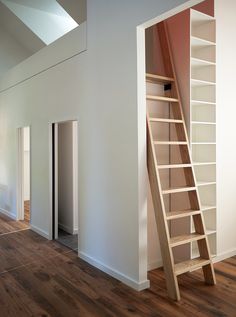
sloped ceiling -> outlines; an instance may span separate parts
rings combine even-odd
[[[38,51],[45,46],[45,43],[38,38],[29,28],[25,26],[25,24],[12,13],[5,5],[0,2],[0,27],[7,32],[28,51],[32,54],[31,55]]]
[[[56,0],[79,25],[87,20],[87,0]]]
[[[1,2],[19,18],[24,24],[42,40],[45,44],[49,45],[57,39],[75,28],[78,24],[63,8],[56,0],[42,0],[38,1],[26,0],[1,0]]]
[[[0,0],[0,55],[1,59],[0,64],[0,77],[9,69],[20,63],[20,62],[34,54],[47,45],[51,43],[68,32],[73,29],[86,20],[87,15],[86,6],[86,0],[4,0]]]

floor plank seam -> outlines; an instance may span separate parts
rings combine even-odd
[[[0,271],[0,276],[11,272],[14,271],[18,270],[18,269],[30,266],[33,264],[37,264],[38,262],[38,260],[35,260],[26,264],[23,264],[23,263],[19,261],[22,264],[11,269],[2,271],[1,273]],[[47,257],[48,261],[49,260],[53,258],[56,258],[62,255],[66,255],[72,252],[74,252],[74,250],[70,250],[59,254]]]
[[[4,236],[16,233],[23,231],[30,230],[30,227],[22,229],[21,229],[9,232],[0,234],[0,238],[2,236]]]

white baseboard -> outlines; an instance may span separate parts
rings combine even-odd
[[[149,271],[159,268],[163,266],[163,264],[162,260],[158,260],[148,263],[148,271]]]
[[[50,236],[49,233],[31,224],[30,227],[31,230],[37,233],[47,239],[50,240]]]
[[[79,251],[78,253],[79,257],[93,266],[97,268],[111,276],[129,286],[137,291],[141,291],[145,289],[150,287],[150,281],[148,280],[141,282],[136,281],[129,277],[116,270],[111,268],[106,265],[82,252]]]
[[[58,224],[58,228],[59,228],[64,231],[72,235],[76,233],[73,232],[77,231],[72,228],[63,224],[59,223]],[[78,234],[78,229],[77,232]]]
[[[17,219],[16,215],[2,208],[0,208],[0,213],[1,213],[5,215],[14,220],[18,220]]]
[[[236,249],[233,249],[226,252],[224,252],[218,255],[212,259],[214,264],[215,263],[216,263],[224,260],[231,257],[236,256]],[[158,260],[153,262],[148,263],[148,271],[150,271],[159,268],[163,266],[162,260]]]
[[[213,258],[213,262],[216,263],[224,260],[231,257],[236,256],[236,249],[232,249],[232,250],[227,251],[220,254]]]

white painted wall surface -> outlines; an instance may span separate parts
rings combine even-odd
[[[28,127],[26,127],[23,129],[24,133],[24,199],[25,201],[30,200],[30,128]]]
[[[88,17],[87,46],[88,50],[15,86],[0,93],[0,129],[2,137],[0,141],[0,184],[4,184],[9,200],[0,195],[0,207],[5,206],[12,212],[16,213],[16,161],[17,137],[16,128],[20,126],[31,125],[32,154],[32,227],[46,236],[50,236],[50,194],[49,123],[72,119],[79,119],[79,163],[78,167],[79,181],[79,225],[79,255],[90,262],[137,289],[147,287],[147,269],[146,182],[146,169],[144,164],[146,155],[145,140],[145,107],[138,109],[137,66],[137,26],[187,1],[181,0],[153,0],[121,1],[87,0]],[[13,69],[0,83],[0,87],[6,87],[15,79],[19,82],[20,74],[30,73],[31,63],[24,62],[24,69],[16,68],[16,74]],[[66,46],[67,50],[80,40],[78,30],[74,30],[74,37]],[[42,59],[34,60],[34,70],[42,63]],[[43,63],[47,64],[47,58],[53,58],[45,54]],[[142,50],[138,50],[138,56],[143,55]],[[55,51],[61,53],[60,49]]]
[[[30,52],[22,46],[21,45],[21,44],[2,28],[0,28],[0,44],[1,42],[0,49],[0,76],[1,76],[9,69],[15,66],[22,61],[27,58],[30,54]]]
[[[236,61],[235,57],[236,45],[235,39],[236,21],[235,17],[236,7],[236,2],[233,0],[215,0],[216,26],[217,60],[216,64],[217,76],[217,126],[217,194],[218,216],[217,223],[218,253],[221,258],[231,255],[236,254],[236,208],[235,189],[236,169],[235,164],[236,160],[235,139],[236,135],[235,130],[235,118],[236,114],[235,99],[235,83]]]

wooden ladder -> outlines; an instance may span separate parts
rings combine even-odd
[[[146,74],[146,82],[163,86],[164,96],[147,95],[147,100],[153,100],[157,108],[159,103],[169,106],[169,114],[166,118],[162,118],[155,116],[150,116],[147,108],[147,159],[148,171],[157,227],[166,279],[168,293],[169,297],[175,300],[180,300],[180,295],[177,276],[181,274],[202,268],[206,284],[215,285],[216,281],[205,228],[203,216],[201,209],[199,197],[190,151],[186,127],[174,67],[168,36],[168,31],[165,22],[162,22],[157,25],[157,30],[161,46],[164,65],[168,77],[151,74]],[[197,242],[199,253],[199,257],[192,259],[189,257],[181,262],[175,263],[173,248],[194,242],[193,241]],[[179,235],[172,237],[170,233],[171,221],[187,217],[192,217],[195,229],[195,233],[190,233]],[[182,169],[187,186],[176,187],[172,187],[170,183],[168,189],[163,182],[161,176],[162,171],[168,171],[170,180],[173,172],[177,171],[177,169]],[[158,152],[162,146],[174,147],[178,147],[181,161],[177,163],[172,163],[169,155],[167,164],[160,164],[158,161]],[[167,195],[170,200],[172,196],[177,194],[186,192],[190,207],[189,209],[177,210],[174,209],[174,204],[169,204],[167,209],[166,203]],[[158,140],[158,124],[174,125],[175,129],[175,140],[170,140],[173,135],[173,128],[169,134],[169,140]]]

